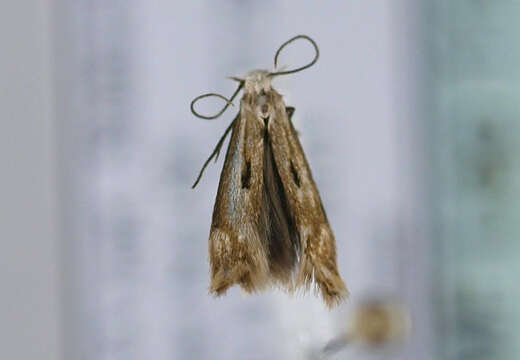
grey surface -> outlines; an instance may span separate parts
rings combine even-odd
[[[172,1],[5,1],[0,7],[0,154],[2,169],[0,192],[0,359],[314,359],[325,343],[343,343],[338,337],[350,311],[368,294],[390,295],[409,310],[414,327],[407,341],[376,351],[352,344],[329,357],[333,359],[517,359],[520,352],[516,334],[520,318],[518,285],[518,172],[519,56],[517,20],[520,9],[518,1],[422,1],[400,0],[389,2],[332,1],[327,3],[287,1],[178,2]],[[298,33],[310,34],[319,42],[322,56],[314,68],[274,82],[289,104],[296,107],[295,121],[337,239],[339,268],[352,293],[351,301],[330,313],[314,295],[291,297],[275,290],[253,296],[244,296],[237,288],[218,301],[208,295],[207,237],[222,159],[210,167],[196,191],[188,189],[203,162],[238,109],[232,107],[221,119],[211,122],[193,118],[188,109],[190,99],[210,90],[231,94],[235,85],[224,76],[243,74],[252,68],[271,67],[274,50],[285,40]],[[309,47],[301,42],[282,56],[281,64],[301,64],[311,57]]]
[[[338,257],[341,271],[352,293],[353,304],[367,292],[391,293],[403,299],[419,321],[410,345],[394,354],[399,358],[428,358],[429,341],[427,293],[428,279],[423,260],[424,232],[418,218],[418,195],[414,135],[410,62],[403,54],[414,40],[407,36],[407,3],[399,3],[400,9],[345,1],[322,7],[291,2],[194,3],[156,2],[78,2],[66,8],[72,19],[62,44],[75,43],[62,61],[73,65],[70,84],[62,84],[61,92],[72,99],[63,106],[68,115],[61,120],[73,135],[74,157],[65,158],[76,199],[69,202],[76,225],[67,230],[76,243],[71,249],[76,259],[74,283],[79,282],[76,306],[84,311],[71,311],[72,320],[81,323],[69,336],[84,357],[97,359],[186,358],[299,358],[333,338],[344,324],[346,308],[330,312],[313,296],[291,298],[277,291],[246,297],[233,288],[225,298],[215,300],[208,296],[207,238],[221,163],[210,167],[196,191],[189,188],[200,166],[237,110],[231,109],[220,120],[209,122],[194,119],[187,106],[193,97],[208,90],[231,94],[234,84],[223,78],[229,75],[241,75],[252,68],[272,66],[272,57],[279,43],[298,33],[310,34],[319,42],[323,54],[316,68],[275,82],[289,104],[297,107],[295,119],[338,242]],[[297,64],[312,56],[304,44],[299,44],[282,57],[283,64]]]
[[[415,359],[433,359],[427,229],[423,208],[421,127],[416,117],[416,78],[418,53],[415,47],[416,12],[410,0],[375,5],[369,2],[337,1],[323,5],[293,1],[245,2],[177,2],[57,0],[53,8],[54,43],[40,45],[54,53],[54,75],[56,94],[58,182],[59,213],[52,209],[38,212],[60,220],[64,322],[63,345],[66,359],[267,359],[302,359],[337,336],[350,309],[368,293],[390,294],[405,303],[415,321],[410,341],[387,352],[373,352],[353,346],[336,357]],[[247,297],[236,288],[217,301],[208,295],[207,241],[212,209],[222,162],[210,167],[195,192],[189,188],[201,165],[236,111],[235,107],[213,123],[196,119],[189,113],[189,100],[203,92],[216,91],[231,95],[234,85],[224,76],[241,75],[252,68],[271,67],[274,51],[283,41],[300,32],[313,36],[320,45],[322,56],[317,65],[308,71],[275,81],[275,85],[296,110],[294,118],[337,239],[339,268],[353,296],[344,307],[329,312],[318,298],[311,295],[291,297],[275,290]],[[41,245],[49,255],[32,269],[55,290],[56,278],[39,270],[56,264],[55,232],[51,227],[45,230],[50,246]],[[39,327],[48,323],[52,352],[61,348],[60,338],[51,336],[59,318],[54,295],[42,292],[35,297],[50,300],[48,318],[36,320]],[[312,55],[303,42],[284,54],[280,63],[289,65],[302,63]],[[47,174],[52,185],[53,160],[46,157],[34,174]],[[56,194],[44,189],[42,204],[52,206]],[[45,157],[50,154],[33,145],[26,147]],[[50,89],[41,89],[42,95],[53,97]],[[53,145],[50,136],[42,146]]]
[[[0,358],[25,360],[34,359],[48,360],[61,359],[61,302],[59,296],[59,281],[56,200],[54,103],[52,78],[51,22],[50,1],[25,1],[21,2],[1,2],[0,7],[0,43],[2,47],[0,59],[0,160],[1,167],[0,182]]]

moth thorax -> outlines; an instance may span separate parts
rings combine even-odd
[[[245,78],[244,91],[250,94],[257,95],[263,92],[263,93],[267,92],[271,90],[271,79],[267,70],[253,70],[248,73]]]

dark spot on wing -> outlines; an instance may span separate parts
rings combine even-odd
[[[241,182],[242,188],[246,188],[247,190],[250,186],[251,172],[251,165],[249,160],[247,160],[245,166],[242,170]]]
[[[290,170],[292,174],[294,182],[299,189],[300,186],[300,180],[297,172],[291,160],[290,165]]]

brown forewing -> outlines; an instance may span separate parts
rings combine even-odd
[[[268,131],[272,146],[275,161],[298,233],[301,247],[298,267],[295,280],[295,287],[302,286],[307,288],[315,282],[325,302],[330,306],[340,302],[348,293],[346,287],[337,270],[335,240],[327,219],[321,200],[296,132],[287,114],[286,109],[280,94],[272,90],[272,99],[276,115],[269,120]]]
[[[263,187],[263,157],[264,143],[263,134],[264,128],[263,124],[256,120],[248,107],[244,105],[242,100],[240,113],[235,120],[219,184],[213,215],[209,239],[209,254],[211,278],[210,291],[216,295],[222,294],[233,284],[238,284],[245,290],[249,292],[263,288],[269,282],[269,267],[267,251],[263,237],[259,230],[260,216],[259,210],[261,203]]]

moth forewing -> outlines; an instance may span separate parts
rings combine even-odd
[[[251,118],[246,109],[242,108],[233,128],[231,138],[226,155],[215,202],[209,240],[209,254],[211,278],[210,291],[216,295],[224,293],[228,287],[236,283],[249,292],[263,288],[268,282],[269,271],[268,264],[268,255],[257,226],[259,219],[258,209],[260,204],[262,193],[263,140],[261,135],[263,131],[261,124]]]
[[[325,302],[330,306],[341,301],[348,293],[346,287],[337,270],[335,240],[331,230],[316,186],[312,176],[311,171],[296,133],[287,112],[281,96],[273,89],[272,98],[274,102],[275,115],[268,127],[269,134],[273,148],[274,158],[289,202],[292,215],[299,235],[301,251],[295,283],[296,287],[301,286],[308,287],[315,282]]]

